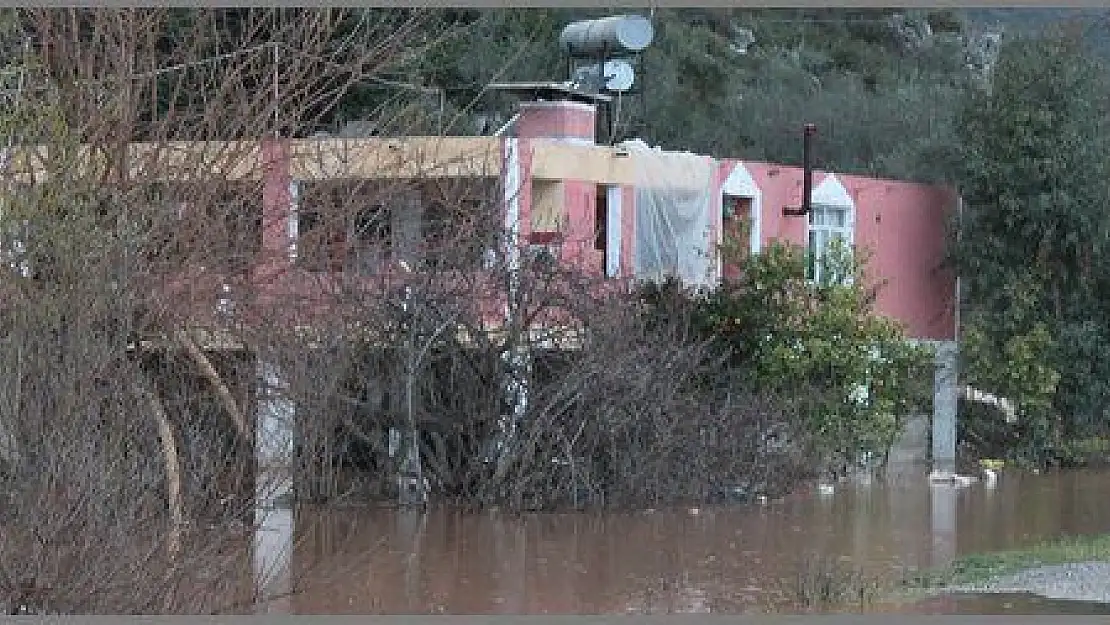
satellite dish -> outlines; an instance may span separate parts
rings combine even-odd
[[[631,63],[622,59],[614,59],[604,63],[604,71],[601,82],[601,88],[608,91],[627,91],[633,86],[635,79],[635,72]],[[578,68],[574,77],[574,82],[585,85],[598,85],[599,64]]]

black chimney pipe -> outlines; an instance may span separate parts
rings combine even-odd
[[[806,123],[803,129],[803,195],[801,207],[783,207],[784,216],[807,216],[811,209],[813,182],[812,147],[812,138],[817,132],[816,126],[811,123]]]

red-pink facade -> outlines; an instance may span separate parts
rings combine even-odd
[[[877,313],[902,321],[909,336],[920,339],[953,340],[956,333],[955,276],[942,267],[948,221],[959,201],[951,190],[935,186],[823,172],[814,173],[814,204],[833,204],[848,211],[852,244],[871,253],[868,269],[872,279],[883,283],[876,302]],[[636,190],[626,184],[614,187],[609,196],[620,208],[598,215],[598,184],[581,180],[563,180],[560,233],[533,232],[531,221],[533,197],[534,141],[565,141],[579,145],[591,143],[595,121],[589,104],[546,102],[523,106],[516,124],[516,137],[501,139],[504,157],[502,172],[507,223],[516,223],[522,245],[559,245],[562,262],[578,263],[593,273],[617,279],[633,279],[636,238]],[[755,253],[774,240],[805,245],[809,239],[809,218],[785,216],[783,209],[802,204],[802,170],[798,168],[729,159],[712,159],[709,247],[715,248],[727,226],[722,215],[725,202],[737,197],[744,201],[752,227],[750,246]],[[288,226],[292,203],[288,158],[279,140],[265,142],[264,232],[263,243],[264,258],[256,266],[256,277],[271,294],[307,293],[325,286],[328,275],[304,276],[288,252],[295,239]],[[610,238],[599,245],[594,236],[598,227],[619,228],[619,241]],[[717,278],[731,269],[716,265]]]
[[[921,339],[953,340],[956,332],[955,298],[956,282],[954,274],[943,267],[948,223],[958,204],[958,198],[952,190],[943,187],[850,175],[814,172],[814,203],[820,203],[823,192],[835,200],[850,201],[853,243],[857,249],[869,253],[868,271],[873,280],[883,282],[876,301],[877,312],[903,322],[910,336]],[[772,164],[723,160],[720,164],[723,182],[737,177],[752,182],[758,201],[758,245],[763,246],[775,240],[804,245],[808,242],[809,218],[783,215],[783,207],[799,207],[802,202],[802,169]]]
[[[873,280],[882,284],[876,299],[876,312],[903,322],[910,337],[931,340],[954,340],[956,333],[956,275],[943,267],[948,223],[959,202],[952,189],[937,186],[825,172],[814,172],[814,203],[831,203],[848,210],[852,242],[858,250],[869,252],[868,273]],[[809,239],[809,217],[785,216],[783,209],[802,205],[803,172],[800,168],[731,159],[714,159],[710,246],[718,244],[726,226],[721,216],[725,197],[746,198],[750,203],[753,226],[751,249],[754,253],[774,240],[806,246]],[[589,244],[596,228],[617,225],[596,223],[597,192],[595,183],[566,180],[565,228],[562,234],[564,260],[583,259],[588,267],[600,274],[603,270],[603,253],[590,254]],[[583,104],[568,104],[566,117],[553,114],[559,103],[546,103],[540,108],[523,107],[517,133],[523,138],[552,139],[563,137],[580,144],[592,126],[577,120],[579,133],[567,133],[568,118],[580,118]],[[619,278],[634,277],[636,189],[623,185],[620,190],[620,244],[608,253],[619,255]],[[523,187],[529,187],[527,168],[522,167]],[[718,273],[728,274],[729,267],[718,267]]]

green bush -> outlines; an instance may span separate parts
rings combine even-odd
[[[864,272],[865,262],[847,248],[835,249],[824,258],[827,279],[817,283],[804,278],[808,258],[803,248],[775,242],[760,254],[744,260],[741,275],[704,294],[685,293],[676,282],[644,286],[642,293],[654,314],[666,315],[666,302],[673,301],[677,291],[696,301],[697,312],[693,317],[692,336],[713,339],[715,346],[726,354],[728,366],[756,392],[776,396],[790,403],[810,438],[805,442],[819,459],[819,468],[834,478],[865,458],[881,456],[889,449],[905,418],[925,400],[931,387],[931,355],[928,349],[909,343],[897,322],[872,314],[875,291]]]

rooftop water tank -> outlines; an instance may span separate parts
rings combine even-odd
[[[611,52],[640,52],[650,44],[654,35],[652,23],[646,18],[636,15],[622,15],[590,20],[578,21],[567,25],[560,34],[559,44],[564,53],[574,56],[585,56],[596,55],[607,49]]]

